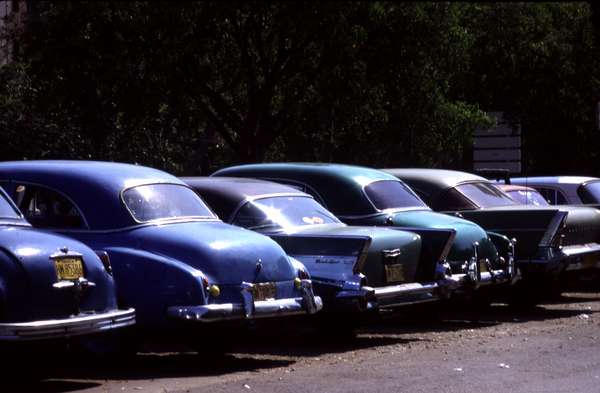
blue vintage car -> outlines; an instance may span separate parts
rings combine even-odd
[[[145,328],[181,327],[183,322],[204,322],[272,317],[317,312],[322,306],[321,299],[313,295],[311,282],[305,269],[300,263],[289,258],[278,244],[265,236],[221,222],[195,193],[178,179],[162,171],[140,166],[116,163],[76,161],[25,161],[0,163],[0,183],[21,208],[25,216],[34,227],[48,229],[77,239],[106,254],[112,265],[120,302],[136,308],[138,325]]]
[[[340,221],[309,195],[294,188],[277,183],[245,178],[186,177],[182,179],[200,195],[224,221],[271,236],[291,255],[299,260],[308,268],[315,287],[315,292],[323,298],[327,310],[338,311],[363,311],[369,309],[394,307],[428,301],[449,296],[452,290],[468,281],[465,275],[450,276],[445,258],[454,238],[455,230],[426,230],[415,228],[415,233],[392,228],[348,226]],[[440,239],[429,248],[424,247],[425,239],[429,240],[434,237]]]
[[[222,169],[216,172],[212,176],[224,176],[253,177],[290,185],[311,195],[320,203],[344,222],[351,225],[391,226],[405,228],[453,229],[457,232],[448,254],[447,260],[451,267],[453,274],[465,274],[471,279],[473,287],[491,284],[510,283],[516,279],[512,241],[504,236],[484,230],[476,224],[456,216],[450,216],[434,212],[405,184],[392,175],[370,168],[348,165],[316,163],[269,163],[236,166]]]
[[[6,195],[0,189],[0,341],[12,341],[59,338],[103,332],[132,325],[136,322],[134,309],[118,309],[115,287],[110,264],[107,259],[102,261],[96,253],[78,241],[33,229]]]

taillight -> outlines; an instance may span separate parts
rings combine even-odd
[[[298,278],[303,279],[310,279],[310,276],[306,270],[302,269],[298,269]]]
[[[112,267],[108,253],[105,251],[96,251],[96,253],[100,259],[104,267],[108,274],[112,275],[113,273]]]

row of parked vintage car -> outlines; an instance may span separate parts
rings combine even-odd
[[[9,341],[47,339],[96,334],[136,324],[143,329],[185,329],[259,318],[281,318],[289,315],[321,313],[350,315],[463,296],[486,301],[501,299],[516,305],[533,305],[552,293],[559,293],[570,276],[593,279],[600,265],[600,211],[593,204],[600,203],[600,179],[588,178],[518,179],[512,182],[528,186],[502,185],[469,173],[429,169],[376,169],[346,165],[306,163],[284,163],[243,165],[219,170],[211,176],[178,178],[153,168],[118,163],[75,161],[0,162],[0,339]],[[564,199],[553,199],[571,205],[547,206],[548,197],[534,196],[536,186],[565,194]]]

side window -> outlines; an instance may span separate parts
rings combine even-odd
[[[44,228],[75,229],[84,228],[84,222],[76,207],[68,200],[57,192],[38,186],[18,184],[14,189],[14,200],[28,221],[35,227]]]
[[[553,197],[552,192],[553,190],[547,188],[539,187],[537,189],[544,198],[549,203],[552,205],[556,204],[555,198]]]
[[[550,204],[553,205],[567,204],[566,198],[563,193],[557,190],[551,188],[537,187],[537,189]]]

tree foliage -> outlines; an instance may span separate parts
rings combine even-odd
[[[524,125],[529,167],[536,171],[559,170],[556,158],[577,155],[564,170],[600,169],[596,152],[586,147],[598,142],[593,123],[598,64],[592,11],[587,3],[519,4],[356,2],[204,2],[34,2],[25,34],[20,36],[18,61],[0,68],[0,150],[4,159],[65,158],[101,159],[143,163],[177,173],[207,173],[226,164],[271,160],[337,161],[377,166],[424,166],[470,168],[471,132],[478,126],[489,124],[482,110],[505,110]],[[552,157],[535,142],[542,136],[551,144]]]

